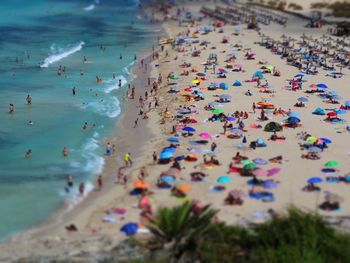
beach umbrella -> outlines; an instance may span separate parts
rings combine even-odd
[[[253,74],[253,78],[257,78],[264,79],[264,75],[262,71],[257,71]]]
[[[333,143],[332,142],[330,139],[326,138],[320,138],[320,140],[326,143],[327,144]]]
[[[259,168],[255,170],[254,169],[253,174],[255,176],[267,176],[268,174],[268,170],[260,168]]]
[[[230,95],[226,94],[223,94],[218,97],[221,99],[227,101],[231,100],[232,97]]]
[[[350,100],[348,100],[344,102],[344,105],[348,107],[350,107]]]
[[[243,132],[241,129],[237,128],[231,128],[230,131],[230,133],[240,136],[244,133]]]
[[[149,184],[147,182],[139,180],[138,180],[134,182],[133,185],[135,188],[140,189],[147,189],[149,188]]]
[[[180,88],[178,87],[171,87],[170,92],[175,93],[180,91]]]
[[[299,97],[297,100],[300,102],[308,102],[309,101],[308,98],[304,97]]]
[[[268,161],[265,159],[260,158],[256,158],[252,160],[254,161],[253,162],[258,165],[264,165],[268,164]]]
[[[211,113],[218,114],[223,113],[225,112],[221,109],[215,109],[211,111],[213,112]]]
[[[213,137],[208,133],[200,133],[199,136],[204,139],[210,139]]]
[[[211,108],[220,107],[223,105],[217,102],[211,102],[207,104],[209,105],[207,106],[213,107]]]
[[[336,194],[326,191],[325,194],[325,200],[331,203],[339,202],[343,202],[344,200],[343,198]]]
[[[252,170],[257,168],[256,164],[252,162],[249,163],[244,165],[243,170],[247,170],[245,171],[249,170]]]
[[[225,69],[221,68],[218,69],[218,70],[220,74],[226,74],[227,72]]]
[[[229,116],[231,117],[227,117],[226,120],[229,121],[235,121],[236,119],[236,118]]]
[[[273,168],[268,170],[268,176],[273,176],[277,174],[281,171],[281,168],[277,167]]]
[[[238,63],[233,66],[236,68],[241,68],[242,66],[242,65]]]
[[[322,108],[318,107],[312,112],[314,115],[325,115],[325,112]]]
[[[307,138],[306,141],[309,142],[313,143],[317,141],[317,138],[313,136],[311,136]]]
[[[233,84],[233,86],[242,86],[242,83],[240,81],[236,80]]]
[[[336,117],[337,115],[337,113],[335,112],[331,112],[327,113],[327,116],[330,117]]]
[[[219,183],[225,184],[228,183],[232,181],[231,177],[227,176],[220,176],[217,180],[218,184]]]
[[[271,122],[267,124],[266,124],[264,128],[264,131],[269,132],[275,132],[275,131],[277,132],[283,130],[283,127],[279,124],[276,122]]]
[[[334,100],[342,100],[343,98],[341,96],[337,95],[333,95],[330,97]]]
[[[180,186],[176,186],[176,190],[177,189],[182,192],[185,193],[189,191],[190,191],[191,187],[190,185],[178,185]]]
[[[325,84],[317,84],[316,87],[319,88],[323,89],[327,89],[329,87]]]
[[[291,124],[295,124],[300,123],[300,119],[299,119],[295,117],[289,117],[287,120],[288,123]]]
[[[186,114],[190,114],[193,112],[189,109],[184,108],[178,111],[179,114],[184,114],[182,115]]]
[[[273,189],[277,188],[277,183],[275,181],[271,180],[267,180],[262,183],[262,187],[265,189]]]
[[[315,184],[323,182],[323,179],[319,177],[312,177],[310,178],[306,181],[310,184]]]
[[[339,109],[334,112],[339,115],[346,114],[347,112],[347,111],[343,109]]]
[[[300,119],[301,118],[299,113],[295,112],[292,112],[288,114],[288,117],[292,117]]]
[[[166,140],[169,142],[179,142],[179,139],[176,137],[171,137]]]
[[[324,166],[328,168],[331,168],[340,166],[340,163],[337,161],[334,160],[326,162]]]
[[[195,74],[198,75],[196,76],[203,77],[207,75],[204,73],[199,72]]]
[[[308,147],[308,152],[313,153],[317,153],[321,152],[321,149],[318,147],[310,147],[309,149]]]
[[[159,158],[162,159],[168,159],[173,157],[174,153],[169,151],[166,151],[161,153]]]
[[[192,84],[199,84],[201,82],[199,80],[195,79],[196,80],[192,80]]]
[[[196,131],[193,127],[187,126],[182,129],[184,131],[191,132],[195,132]]]
[[[127,236],[131,236],[137,233],[138,228],[138,224],[136,223],[128,223],[124,225],[120,228],[120,231],[125,233]]]
[[[296,78],[302,78],[306,76],[306,74],[300,73],[297,74],[293,77]]]
[[[219,87],[222,89],[227,90],[229,87],[229,85],[225,83],[220,83]]]
[[[161,179],[163,182],[171,184],[175,182],[175,178],[171,176],[161,176]]]

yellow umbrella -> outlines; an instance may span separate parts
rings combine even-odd
[[[200,81],[196,79],[192,81],[192,84],[199,84],[200,82]]]

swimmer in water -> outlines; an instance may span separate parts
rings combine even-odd
[[[73,87],[72,92],[73,96],[77,95],[76,94],[76,87]]]
[[[32,150],[30,149],[28,149],[25,154],[25,158],[27,159],[31,156],[32,152]]]
[[[9,104],[9,113],[13,113],[14,111],[14,104],[10,103],[12,104]]]
[[[33,121],[29,120],[27,124],[29,125],[33,125],[34,124]]]
[[[68,175],[67,178],[67,186],[70,188],[72,188],[74,184],[73,179],[74,178],[70,175]]]
[[[69,151],[67,147],[64,147],[62,151],[64,157],[67,157],[69,155]]]
[[[86,121],[83,126],[83,130],[86,130],[88,127],[88,123]]]

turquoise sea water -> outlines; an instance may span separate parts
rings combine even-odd
[[[151,44],[158,30],[141,19],[137,10],[138,2],[130,0],[29,0],[1,0],[0,5],[0,239],[34,225],[47,216],[58,207],[63,198],[74,198],[65,196],[64,188],[67,174],[73,175],[76,183],[86,182],[103,168],[103,149],[100,142],[115,129],[115,123],[123,108],[121,96],[125,93],[126,84],[130,77],[129,70],[134,59],[134,54]],[[60,76],[56,75],[59,65],[66,66],[66,73]],[[70,153],[68,159],[62,156],[63,146],[69,147]],[[7,113],[10,102],[14,104],[16,110],[11,114]],[[26,98],[29,93],[33,99],[32,105],[27,105]],[[29,149],[33,150],[30,158],[25,159],[24,154]],[[103,83],[98,85],[96,81],[96,74],[103,79]],[[118,90],[118,79],[123,79],[124,86]],[[88,122],[89,127],[85,132],[82,128],[84,122]],[[77,96],[72,95],[72,87],[76,86]],[[85,55],[87,59],[87,64],[82,60]],[[31,119],[34,125],[27,125]],[[124,59],[118,58],[121,52]],[[116,79],[111,78],[114,72]],[[101,50],[101,44],[105,49]],[[92,128],[94,122],[96,127]]]

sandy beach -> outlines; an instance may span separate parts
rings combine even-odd
[[[345,130],[350,120],[349,113],[338,115],[344,121],[334,124],[323,121],[328,117],[312,114],[317,107],[324,109],[326,113],[333,112],[350,99],[348,90],[349,68],[343,68],[344,75],[340,78],[331,78],[323,68],[318,68],[318,73],[314,75],[308,74],[301,83],[302,90],[290,89],[290,81],[301,72],[298,68],[287,64],[285,59],[260,44],[263,39],[281,40],[282,35],[296,39],[294,48],[298,48],[303,34],[320,42],[323,35],[327,33],[327,26],[320,29],[305,28],[306,21],[292,16],[281,14],[289,18],[286,26],[276,23],[260,26],[260,31],[248,30],[246,24],[217,26],[207,32],[203,30],[204,26],[210,26],[216,21],[206,17],[194,25],[183,23],[180,27],[178,21],[169,18],[162,23],[168,38],[194,38],[195,42],[172,46],[170,42],[156,47],[160,59],[151,60],[151,56],[143,61],[148,64],[147,70],[138,63],[134,69],[136,93],[134,99],[127,98],[126,113],[118,124],[118,136],[104,140],[117,146],[117,153],[107,158],[103,173],[103,188],[92,192],[79,204],[63,216],[54,215],[38,229],[32,230],[18,236],[12,242],[0,246],[5,259],[19,246],[25,244],[29,249],[17,256],[30,255],[36,241],[51,237],[77,240],[100,236],[112,237],[115,242],[125,239],[125,235],[119,229],[128,222],[138,222],[141,236],[148,236],[144,226],[147,222],[139,203],[145,197],[141,195],[130,195],[136,181],[140,181],[140,169],[144,166],[145,176],[141,181],[146,182],[148,193],[147,198],[153,212],[159,207],[177,205],[187,200],[197,200],[204,204],[210,204],[219,210],[218,219],[230,223],[244,224],[248,222],[259,222],[268,219],[268,209],[281,213],[291,205],[326,216],[339,217],[350,215],[349,183],[327,181],[326,177],[346,176],[350,171],[350,156],[349,131]],[[169,189],[159,188],[160,175],[167,175],[174,163],[174,156],[184,156],[179,163],[181,168],[174,174],[176,181],[172,186],[186,186],[185,197],[174,196]],[[318,160],[300,158],[309,151],[299,145],[309,142],[300,138],[302,132],[309,133],[309,137],[328,138],[327,148],[317,151]],[[151,107],[146,120],[139,116],[139,97],[151,91],[153,81],[157,81],[162,76],[157,93],[146,100],[145,104],[159,102],[159,108]],[[313,88],[309,85],[322,83],[328,86],[327,91],[335,91],[339,98],[339,104],[329,104],[315,94],[304,92]],[[262,84],[267,80],[269,92],[263,93],[266,88],[258,88],[256,81],[251,81],[254,72],[262,71],[261,66],[272,65],[274,70],[280,72],[280,77],[265,72]],[[332,211],[318,209],[328,191],[343,198],[339,209]],[[128,181],[126,185],[116,184],[118,169],[124,165],[123,155],[130,151],[133,161],[132,167],[126,169]],[[152,157],[153,151],[160,158],[162,150],[172,144],[176,145],[176,154],[169,159],[167,164],[154,163]],[[270,121],[283,125],[283,130],[277,133],[283,140],[269,140],[273,132],[264,132],[264,128]],[[224,201],[231,190],[242,191],[243,205],[227,205]],[[200,16],[201,3],[187,3],[181,14],[191,12],[194,17]],[[297,112],[300,116],[298,128],[291,128],[284,124],[289,117],[287,112]],[[223,126],[230,125],[237,130],[241,120],[244,126],[238,138],[228,138],[230,127],[225,134]],[[260,120],[262,110],[258,108],[253,111],[253,102],[258,106],[261,101],[274,105],[272,110],[264,110],[267,120]],[[313,177],[321,178],[322,182],[316,184],[320,191],[307,192],[302,190]],[[243,176],[242,168],[257,159],[267,160],[262,165],[254,163],[254,171],[248,171],[250,176]],[[210,121],[216,109],[231,117],[231,121]],[[247,182],[253,178],[264,181],[269,179],[273,186],[269,188]],[[208,109],[208,103],[218,100],[223,95],[230,97],[228,103],[218,102],[215,108]],[[322,172],[328,161],[337,161],[331,174]],[[218,59],[215,69],[210,65],[204,65],[212,53]],[[251,195],[260,192],[268,192],[270,199],[266,201]],[[267,146],[252,148],[250,142],[262,139]],[[228,88],[207,89],[213,83],[226,83]],[[197,172],[205,175],[200,182],[192,180],[191,174]],[[205,2],[205,6],[213,9],[217,6],[226,8],[220,3]],[[300,97],[305,97],[305,107],[294,107]],[[163,20],[164,16],[160,12],[148,9],[148,13],[155,12],[155,19]],[[233,161],[237,153],[247,158],[246,162]],[[233,116],[236,111],[245,112],[249,117],[238,118]],[[187,117],[197,122],[185,125],[179,122]],[[65,226],[74,224],[79,231],[67,231]],[[168,17],[176,16],[176,8],[171,8]],[[178,114],[183,108],[190,109],[190,114]],[[241,65],[236,73],[228,65]],[[193,91],[202,93],[204,99],[193,100],[198,94]],[[184,127],[195,128],[190,137]],[[251,176],[259,167],[263,175]],[[247,60],[246,52],[254,54],[254,59]],[[220,164],[207,163],[212,156]],[[283,109],[284,114],[273,114],[273,110]],[[268,160],[281,155],[279,162],[273,162]],[[214,190],[219,185],[226,189],[220,191]],[[217,145],[213,152],[210,148],[213,142]],[[277,171],[273,176],[266,175],[272,170]],[[220,67],[224,73],[225,78],[220,78]],[[137,127],[133,124],[136,118],[140,118]],[[219,180],[220,176],[226,178],[225,183]],[[242,86],[233,86],[238,80]],[[177,92],[168,92],[175,87]],[[169,137],[178,139],[169,142]],[[121,209],[122,213],[112,212]],[[316,142],[310,146],[318,147]],[[151,86],[146,83],[151,79]],[[194,51],[200,54],[193,56]]]

